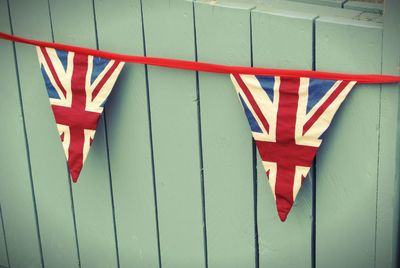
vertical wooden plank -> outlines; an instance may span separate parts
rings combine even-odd
[[[2,126],[0,134],[0,142],[2,150],[0,154],[0,195],[2,219],[0,233],[0,245],[0,265],[18,267],[26,267],[29,265],[36,267],[41,267],[41,257],[37,229],[27,154],[24,132],[24,128],[20,103],[13,47],[12,43],[1,39],[0,44],[0,79],[3,83],[2,90],[2,96],[0,99],[0,125]],[[10,33],[10,27],[7,0],[0,0],[0,31]],[[10,264],[7,263],[3,233],[3,227],[7,229],[6,235]]]
[[[270,0],[257,6],[257,9],[280,12],[291,11],[299,12],[322,16],[331,16],[347,18],[354,18],[360,15],[363,12],[359,11],[353,10],[327,6],[323,5],[315,5],[307,3],[299,2],[294,2],[290,0]]]
[[[291,1],[302,2],[317,5],[321,5],[325,6],[336,7],[341,8],[343,5],[347,0],[289,0]]]
[[[204,166],[205,196],[207,228],[208,267],[255,267],[255,249],[253,179],[252,154],[252,142],[247,121],[244,116],[229,75],[206,73],[199,73],[202,137]],[[225,3],[220,1],[216,4],[210,1],[195,2],[196,31],[198,59],[200,61],[249,66],[251,65],[250,44],[250,14],[251,4]]]
[[[116,267],[117,263],[115,237],[114,230],[107,156],[105,137],[104,121],[100,120],[96,135],[81,175],[77,183],[73,185],[73,193],[77,233],[78,237],[81,267]],[[52,19],[54,38],[55,42],[72,44],[87,47],[96,48],[96,39],[93,12],[93,5],[91,0],[79,1],[70,1],[52,0],[50,3],[50,10]],[[70,18],[73,13],[73,19]]]
[[[383,12],[383,4],[381,3],[359,2],[361,1],[349,1],[345,3],[344,4],[343,8],[357,10],[371,13],[382,14]]]
[[[27,138],[29,142],[29,148],[32,171],[39,221],[44,263],[44,267],[78,267],[78,260],[70,193],[64,154],[57,132],[36,54],[35,47],[18,44],[16,45],[22,98],[25,115]],[[29,38],[51,41],[51,31],[48,10],[48,2],[44,0],[31,1],[13,0],[10,4],[14,33]],[[30,263],[19,267],[29,267]],[[28,240],[23,242],[31,243]],[[34,266],[40,267],[40,264]]]
[[[203,234],[202,205],[200,181],[199,139],[198,135],[196,81],[194,72],[152,67],[149,67],[148,72],[151,111],[152,133],[154,148],[155,173],[156,179],[162,265],[164,268],[185,266],[198,267],[204,267],[205,260]],[[143,7],[145,36],[147,55],[194,60],[195,56],[192,3],[188,1],[175,0],[167,1],[146,0],[142,1]]]
[[[126,64],[111,96],[106,109],[108,137],[113,190],[115,203],[115,212],[117,227],[120,268],[129,267],[158,267],[157,234],[151,160],[151,149],[149,137],[149,122],[147,101],[145,67],[142,65]],[[143,46],[141,12],[140,0],[116,1],[95,1],[97,27],[100,49],[130,54],[143,55]],[[111,19],[116,16],[119,19]]]
[[[398,84],[388,85],[382,85],[381,102],[379,148],[379,163],[377,203],[376,253],[375,267],[399,267],[399,262],[399,194],[400,189],[399,184],[400,137],[399,135],[400,117],[400,88]],[[382,72],[386,74],[400,75],[400,52],[399,48],[400,40],[400,18],[398,15],[400,11],[400,2],[396,0],[385,0],[385,7],[383,37]]]
[[[8,267],[9,265],[8,260],[7,243],[6,245],[5,231],[3,223],[3,219],[1,205],[0,203],[0,267],[5,266],[3,267]]]
[[[374,267],[374,261],[377,179],[380,93],[379,85],[357,85],[337,114],[325,136],[324,141],[317,157],[317,226],[316,233],[317,241],[316,262],[319,267]],[[355,73],[380,73],[381,69],[382,30],[380,26],[372,23],[330,18],[319,18],[316,24],[316,61],[317,69],[327,71]]]
[[[260,159],[258,156],[258,220],[260,247],[260,267],[311,267],[311,231],[312,209],[312,193],[311,172],[301,188],[286,222],[282,223],[278,216],[274,198]],[[289,11],[276,12],[256,9],[252,13],[253,51],[254,66],[260,67],[306,69],[312,69],[313,55],[313,23],[316,16]]]

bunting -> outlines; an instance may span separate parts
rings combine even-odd
[[[311,167],[313,161],[322,142],[324,133],[328,128],[335,114],[355,84],[368,83],[400,83],[400,76],[369,74],[347,74],[302,70],[292,70],[222,65],[210,63],[120,54],[73,46],[28,39],[0,32],[0,38],[36,46],[41,71],[60,138],[66,157],[72,180],[77,181],[89,152],[104,106],[123,67],[126,62],[189,70],[229,74],[247,119],[273,193],[280,219],[284,222]]]
[[[305,77],[291,78],[275,76],[263,76],[231,74],[231,78],[247,118],[271,188],[274,195],[280,220],[285,221],[300,188],[310,170],[313,160],[322,141],[322,135],[327,129],[339,107],[357,81],[344,81],[313,79]]]
[[[103,111],[104,106],[116,80],[122,69],[124,64],[123,62],[81,54],[42,47],[37,47],[37,52],[41,70],[60,137],[67,160],[68,166],[73,182],[77,181],[88,154],[95,135],[99,119]]]

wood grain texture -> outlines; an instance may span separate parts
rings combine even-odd
[[[344,4],[343,8],[348,9],[358,10],[360,11],[372,13],[381,14],[383,13],[383,4],[381,3],[359,2],[361,1],[349,1],[345,3]]]
[[[5,234],[4,230],[5,231],[3,223],[3,218],[1,208],[1,204],[0,207],[0,267],[3,266],[9,266],[8,257],[7,246]]]
[[[336,7],[341,8],[346,1],[347,0],[289,0],[291,1],[302,2],[317,5],[328,6],[332,7]]]
[[[0,40],[0,79],[3,84],[1,90],[3,95],[0,99],[0,123],[1,127],[0,138],[1,143],[0,164],[0,198],[2,218],[0,240],[0,264],[5,266],[12,265],[15,267],[25,267],[30,264],[36,267],[41,267],[41,256],[34,208],[27,153],[24,132],[24,125],[20,103],[15,61],[13,47],[12,43]],[[0,31],[10,33],[10,27],[7,1],[2,0],[0,3]],[[5,238],[7,242],[10,264],[8,264],[5,245]],[[4,228],[6,237],[3,236],[3,226]]]
[[[374,267],[374,256],[376,217],[376,199],[378,168],[378,149],[380,106],[380,94],[379,85],[360,85],[355,87],[336,115],[329,129],[325,134],[324,141],[317,156],[317,220],[316,230],[317,240],[316,260],[317,266],[326,267]],[[316,24],[316,65],[318,70],[347,72],[352,73],[381,73],[381,43],[382,29],[378,24],[340,19],[328,18],[319,18]]]
[[[202,204],[200,166],[199,138],[197,116],[196,85],[195,72],[153,67],[149,67],[148,72],[153,143],[154,147],[154,157],[160,232],[161,257],[162,267],[205,267],[205,260],[203,233]],[[194,60],[195,56],[192,3],[187,1],[174,0],[166,1],[147,0],[142,2],[143,6],[146,49],[149,56],[167,57]]]
[[[117,267],[116,250],[109,177],[104,125],[104,121],[100,120],[93,143],[77,184],[72,184],[76,222],[76,226],[78,238],[81,267]],[[50,0],[50,7],[54,38],[56,42],[73,44],[87,47],[96,48],[96,44],[95,25],[93,15],[93,6],[91,0],[79,1],[72,1]],[[73,19],[70,18],[73,13]]]
[[[375,254],[375,267],[398,267],[400,262],[399,245],[399,195],[400,187],[398,170],[400,166],[400,144],[399,140],[400,136],[400,109],[399,105],[400,101],[400,88],[398,84],[391,85],[382,85],[381,94],[381,99],[379,149],[379,164],[377,202],[377,218]],[[400,52],[399,48],[400,40],[400,18],[398,15],[400,11],[400,2],[396,0],[385,0],[385,9],[383,38],[382,69],[382,73],[400,75]]]
[[[195,72],[153,67],[134,64],[125,65],[106,107],[106,130],[102,120],[79,183],[71,186],[63,150],[56,129],[34,47],[16,44],[16,63],[12,43],[0,40],[0,79],[2,83],[0,103],[0,201],[3,217],[0,227],[0,267],[24,268],[29,267],[160,267],[159,258],[163,267],[310,267],[393,268],[398,266],[399,186],[399,161],[400,89],[398,85],[356,86],[334,119],[317,157],[316,174],[316,249],[312,244],[312,186],[308,177],[286,222],[282,224],[277,216],[274,200],[259,158],[253,162],[249,128],[228,75],[199,73],[198,80]],[[14,34],[52,42],[52,27],[55,41],[96,48],[96,34],[100,49],[113,52],[196,60],[219,63],[250,66],[311,69],[314,61],[318,70],[339,72],[399,74],[400,12],[399,0],[386,0],[385,29],[379,23],[383,16],[360,11],[305,3],[280,0],[259,1],[111,0],[62,1],[58,0],[9,0]],[[10,32],[7,0],[0,0],[0,31]],[[313,23],[318,15],[315,26],[315,56],[313,60]],[[18,77],[21,84],[22,108],[19,99]],[[5,254],[5,239],[7,243],[10,265]],[[39,225],[35,220],[35,200]]]
[[[286,222],[282,223],[278,216],[274,198],[259,155],[257,159],[258,183],[258,223],[260,247],[260,267],[311,267],[311,231],[312,209],[312,187],[310,174],[300,190],[295,203]],[[253,52],[254,66],[258,67],[312,69],[313,55],[313,21],[316,15],[288,12],[272,12],[265,10],[255,9],[252,13],[253,45]]]
[[[279,12],[289,15],[291,11],[299,12],[321,16],[330,16],[346,18],[354,18],[358,16],[363,12],[359,11],[347,9],[344,9],[340,7],[335,7],[323,5],[318,5],[312,4],[308,2],[296,2],[289,0],[270,0],[257,5],[257,9],[270,11],[273,12]]]
[[[147,103],[145,66],[141,65],[126,64],[108,101],[106,108],[108,140],[109,144],[112,182],[115,204],[115,210],[120,267],[158,267],[157,233],[152,174],[148,108]],[[130,54],[143,55],[143,45],[140,0],[114,1],[95,1],[99,45],[100,49]],[[118,17],[118,20],[112,19],[114,17]]]
[[[252,149],[251,135],[248,131],[249,127],[229,76],[207,73],[199,73],[199,84],[204,170],[207,233],[208,267],[255,267],[255,249],[254,212],[252,208],[254,203],[253,188]],[[251,65],[250,14],[251,5],[235,5],[229,8],[228,3],[220,2],[216,5],[209,1],[195,2],[196,30],[198,61],[247,66]]]
[[[79,267],[78,256],[74,227],[72,206],[65,157],[54,121],[40,68],[38,62],[35,47],[18,44],[16,45],[18,64],[18,70],[20,81],[22,98],[25,114],[25,119],[32,171],[32,177],[35,190],[40,230],[45,230],[40,235],[42,246],[44,267]],[[52,41],[50,22],[48,11],[48,1],[40,0],[28,2],[20,0],[12,0],[10,5],[14,34],[47,41]],[[30,267],[28,264],[20,267]],[[40,265],[31,265],[35,267],[40,267]]]

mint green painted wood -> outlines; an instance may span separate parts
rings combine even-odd
[[[0,214],[0,267],[3,266],[9,266],[7,254],[7,250],[6,239],[4,235],[4,228],[2,215]],[[1,214],[1,205],[0,207],[0,212]]]
[[[145,66],[132,64],[126,66],[107,105],[107,119],[111,169],[118,246],[114,233],[112,199],[103,124],[99,129],[88,162],[78,183],[73,186],[73,204],[64,155],[55,127],[34,47],[17,44],[18,74],[20,78],[35,196],[32,192],[12,44],[6,41],[0,41],[0,78],[3,86],[0,101],[0,145],[0,198],[11,267],[42,267],[34,209],[33,196],[37,203],[44,267],[79,267],[72,203],[75,208],[81,267],[118,267],[116,249],[118,247],[120,267],[158,267],[157,233],[146,87]],[[317,159],[317,192],[316,267],[397,267],[399,200],[399,87],[395,85],[375,86],[356,87],[333,122]],[[397,0],[386,0],[386,12],[383,42],[381,25],[364,21],[379,21],[383,16],[359,11],[285,1],[265,1],[251,15],[253,59],[255,66],[310,69],[312,61],[312,21],[317,16],[337,17],[318,19],[316,27],[316,63],[319,70],[343,72],[376,73],[382,72],[398,74],[400,32],[398,12],[400,8]],[[192,72],[151,67],[148,75],[150,95],[162,267],[206,267],[205,257],[196,82],[196,74]],[[254,226],[253,176],[250,137],[247,124],[227,75],[199,73],[207,235],[208,267],[257,267]],[[250,23],[249,10],[255,1],[199,1],[194,3],[181,0],[143,0],[147,55],[195,60],[194,20],[193,6],[196,14],[198,59],[203,61],[250,65]],[[278,220],[273,198],[259,159],[257,165],[257,215],[258,219],[259,267],[311,267],[311,180],[306,181],[286,222],[282,223]],[[131,54],[143,54],[142,26],[139,0],[95,0],[97,29],[100,49]],[[95,25],[92,0],[65,2],[50,0],[55,41],[95,47]],[[24,1],[10,0],[14,34],[51,41],[51,31],[47,0]],[[10,32],[6,0],[0,0],[0,31]],[[0,266],[8,266],[6,262],[0,222]]]
[[[374,22],[380,24],[384,23],[383,22],[383,16],[380,14],[374,13],[362,12],[360,15],[355,18],[356,19],[361,21],[365,21]]]
[[[204,167],[205,195],[207,230],[208,267],[255,267],[255,261],[254,212],[252,208],[254,204],[253,187],[252,144],[249,128],[229,75],[222,75],[206,73],[199,73],[202,136]],[[247,66],[251,66],[250,11],[253,6],[249,4],[226,6],[230,3],[219,2],[215,5],[209,1],[195,2],[196,31],[198,59],[200,61]]]
[[[260,10],[265,10],[271,12],[287,14],[288,15],[290,11],[301,12],[321,16],[332,16],[346,18],[355,18],[359,16],[363,12],[354,10],[338,8],[334,7],[319,5],[315,5],[307,3],[282,0],[270,0],[256,6]]]
[[[281,222],[278,216],[274,198],[259,156],[258,157],[257,169],[258,201],[258,223],[260,251],[260,267],[311,267],[311,230],[312,208],[312,187],[310,174],[299,192],[295,203],[285,223]],[[259,67],[305,69],[312,69],[312,40],[314,15],[290,12],[273,12],[256,9],[252,11],[253,49],[254,66]]]
[[[357,10],[367,12],[381,14],[383,13],[383,4],[381,3],[359,2],[361,1],[349,1],[345,3],[344,4],[343,8]]]
[[[336,116],[325,136],[324,141],[317,156],[317,185],[316,254],[316,265],[322,267],[374,267],[374,256],[376,217],[376,203],[378,164],[380,100],[380,91],[378,85],[359,85],[354,88]],[[382,30],[380,26],[372,23],[330,18],[319,18],[316,24],[316,65],[318,70],[354,73],[380,73],[381,69]]]
[[[21,84],[22,99],[25,113],[25,117],[28,139],[33,180],[39,220],[39,228],[43,231],[40,236],[42,244],[44,267],[78,267],[78,259],[70,197],[69,180],[67,174],[65,157],[55,125],[48,98],[34,47],[17,44],[18,71]],[[51,41],[51,35],[50,22],[48,14],[48,4],[46,0],[31,2],[12,0],[10,4],[14,33],[25,37]],[[40,267],[39,264],[32,267]]]
[[[106,106],[107,126],[113,189],[115,204],[115,211],[120,267],[158,267],[157,236],[151,163],[151,150],[149,136],[149,127],[145,77],[145,69],[143,65],[126,64]],[[114,1],[95,1],[99,43],[100,49],[130,54],[143,55],[142,27],[139,0]]]
[[[399,267],[399,193],[400,187],[398,170],[400,157],[399,129],[400,123],[400,112],[399,108],[400,96],[400,88],[398,84],[391,85],[382,85],[381,98],[379,149],[379,163],[377,203],[376,250],[375,267]],[[385,0],[385,11],[383,35],[382,73],[389,74],[399,75],[400,49],[399,51],[400,37],[400,18],[398,15],[400,11],[400,2],[396,0]]]
[[[291,1],[302,2],[311,4],[316,5],[321,5],[325,6],[336,7],[341,8],[346,1],[347,0],[289,0]]]
[[[6,233],[6,237],[3,236],[3,228],[0,229],[0,265],[18,267],[28,267],[28,265],[35,267],[41,267],[41,259],[32,194],[23,125],[22,114],[20,104],[13,48],[12,43],[2,40],[0,42],[0,79],[2,83],[1,89],[2,95],[0,99],[0,123],[1,127],[0,138],[1,145],[0,162],[0,195],[1,211],[3,220],[0,227],[4,226]],[[10,33],[10,28],[7,1],[2,0],[0,3],[0,31]],[[5,244],[5,238],[7,242],[10,264],[8,264],[7,260]]]
[[[115,267],[117,264],[115,238],[111,201],[110,187],[105,137],[104,120],[100,121],[92,146],[77,184],[73,184],[73,194],[81,267]],[[53,0],[49,2],[52,21],[54,38],[56,42],[73,44],[87,47],[96,48],[96,44],[95,27],[93,17],[93,6],[91,0],[79,1],[69,1]],[[70,18],[73,13],[73,19]]]
[[[156,179],[162,267],[205,267],[205,259],[203,235],[202,203],[200,181],[199,136],[198,132],[197,111],[196,81],[194,72],[153,67],[149,67],[149,83],[152,132],[154,148],[155,175]],[[152,56],[167,57],[194,60],[195,56],[192,6],[191,2],[178,0],[164,1],[147,0],[143,1],[144,23],[147,55]]]

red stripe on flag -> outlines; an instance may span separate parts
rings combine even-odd
[[[246,97],[250,103],[254,111],[257,115],[257,116],[268,133],[269,131],[269,125],[267,121],[257,103],[250,91],[245,84],[241,78],[239,74],[233,74],[234,78],[235,78]]]
[[[63,86],[59,79],[54,67],[47,52],[45,48],[41,47],[40,48],[42,53],[53,77],[57,85],[62,92],[62,93],[64,96],[64,98],[68,97],[65,95],[67,94],[66,91]]]
[[[56,122],[58,124],[77,127],[83,129],[87,129],[96,130],[97,124],[101,114],[99,113],[79,110],[73,109],[66,107],[56,105],[52,105],[51,107],[53,111]]]
[[[327,99],[317,110],[313,115],[306,123],[303,128],[303,135],[308,131],[319,118],[323,113],[336,99],[349,83],[349,81],[342,81],[339,85],[334,91]]]
[[[278,162],[286,166],[295,168],[297,166],[310,167],[317,151],[318,147],[311,146],[305,145],[299,145],[291,142],[281,143],[258,140],[257,139],[256,144],[262,160],[269,162]]]
[[[88,56],[81,54],[75,54],[73,60],[74,68],[72,76],[71,84],[71,88],[73,91],[73,95],[71,107],[72,109],[76,109],[81,111],[85,111],[86,103],[86,85],[85,85],[88,66]]]
[[[120,61],[115,61],[110,68],[102,78],[93,91],[92,96],[92,101],[93,101],[99,92],[100,90],[108,80],[120,63]]]
[[[295,130],[299,96],[298,94],[300,82],[300,79],[290,79],[281,77],[279,93],[279,101],[277,117],[276,136],[276,144],[288,145],[285,152],[297,158],[301,153],[295,155],[291,147],[297,148],[295,141]],[[279,154],[284,158],[277,162],[277,168],[275,189],[276,201],[279,217],[284,221],[293,204],[293,188],[296,165],[295,161],[286,161],[288,160],[282,152]]]
[[[309,146],[296,144],[295,133],[299,96],[299,92],[300,78],[281,78],[279,93],[279,102],[277,115],[276,142],[262,141],[256,139],[256,144],[261,157],[263,161],[276,163],[276,171],[275,194],[278,213],[281,220],[285,220],[293,204],[293,189],[296,170],[296,166],[310,167],[317,151],[318,147]]]
[[[72,97],[71,112],[83,114],[79,120],[87,120],[86,113],[86,91],[85,86],[87,70],[88,60],[88,56],[80,54],[75,54],[73,60],[74,68],[72,76],[71,87],[73,92]],[[83,165],[83,158],[84,136],[84,129],[90,126],[72,125],[70,128],[70,144],[68,150],[69,151],[68,164],[71,174],[73,181],[76,182],[78,178]],[[96,130],[97,120],[96,124],[91,126]]]
[[[68,150],[68,165],[71,175],[73,182],[76,182],[82,169],[83,165],[83,156],[84,136],[84,132],[82,129],[74,127],[70,127],[70,144]]]

